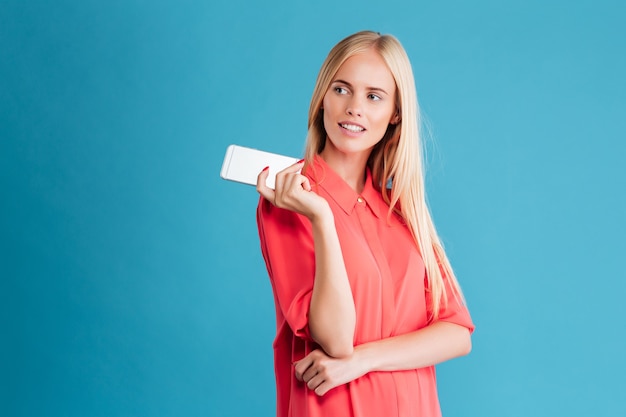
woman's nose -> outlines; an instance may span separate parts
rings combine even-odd
[[[348,102],[348,105],[346,109],[346,113],[351,116],[357,117],[361,117],[362,115],[362,108],[361,103],[360,103],[358,98],[354,98]]]
[[[351,108],[348,108],[347,110],[347,114],[351,116],[361,117],[361,113],[360,110],[355,110]]]

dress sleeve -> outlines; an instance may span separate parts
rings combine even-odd
[[[437,321],[450,322],[468,328],[471,334],[474,332],[475,326],[472,320],[467,307],[461,295],[455,293],[446,274],[442,269],[442,273],[446,290],[446,300],[440,304],[439,315]],[[428,317],[432,319],[432,301],[430,298],[430,293],[427,291],[427,299],[426,301]]]
[[[311,339],[308,326],[308,316],[314,281],[315,265],[314,245],[311,224],[307,218],[294,212],[276,207],[261,196],[257,211],[257,222],[262,252],[272,286],[277,306],[295,335],[302,338]]]

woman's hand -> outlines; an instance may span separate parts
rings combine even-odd
[[[308,178],[298,172],[304,167],[304,159],[282,170],[276,175],[275,190],[267,187],[266,182],[269,171],[266,167],[258,176],[256,189],[261,195],[277,207],[287,209],[296,212],[305,216],[312,221],[321,216],[330,213],[330,209],[326,200],[314,192],[311,192],[311,186]]]
[[[331,389],[354,380],[367,373],[364,364],[359,359],[357,350],[349,357],[337,359],[329,356],[321,349],[317,349],[299,361],[295,362],[295,375],[298,380],[305,382],[310,389],[320,396],[324,395]]]

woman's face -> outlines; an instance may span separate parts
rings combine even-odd
[[[324,126],[327,133],[327,139],[323,154],[340,153],[344,156],[357,155],[367,158],[372,149],[383,137],[390,123],[397,123],[398,117],[396,110],[396,86],[393,76],[385,63],[378,53],[372,48],[365,52],[350,57],[340,66],[323,99],[323,114]]]

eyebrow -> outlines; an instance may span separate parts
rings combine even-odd
[[[368,90],[377,91],[381,92],[387,95],[389,95],[385,90],[379,87],[367,87],[366,89]],[[333,80],[331,84],[335,83],[339,83],[347,85],[349,87],[354,87],[350,83],[344,80],[338,79],[334,80]]]

